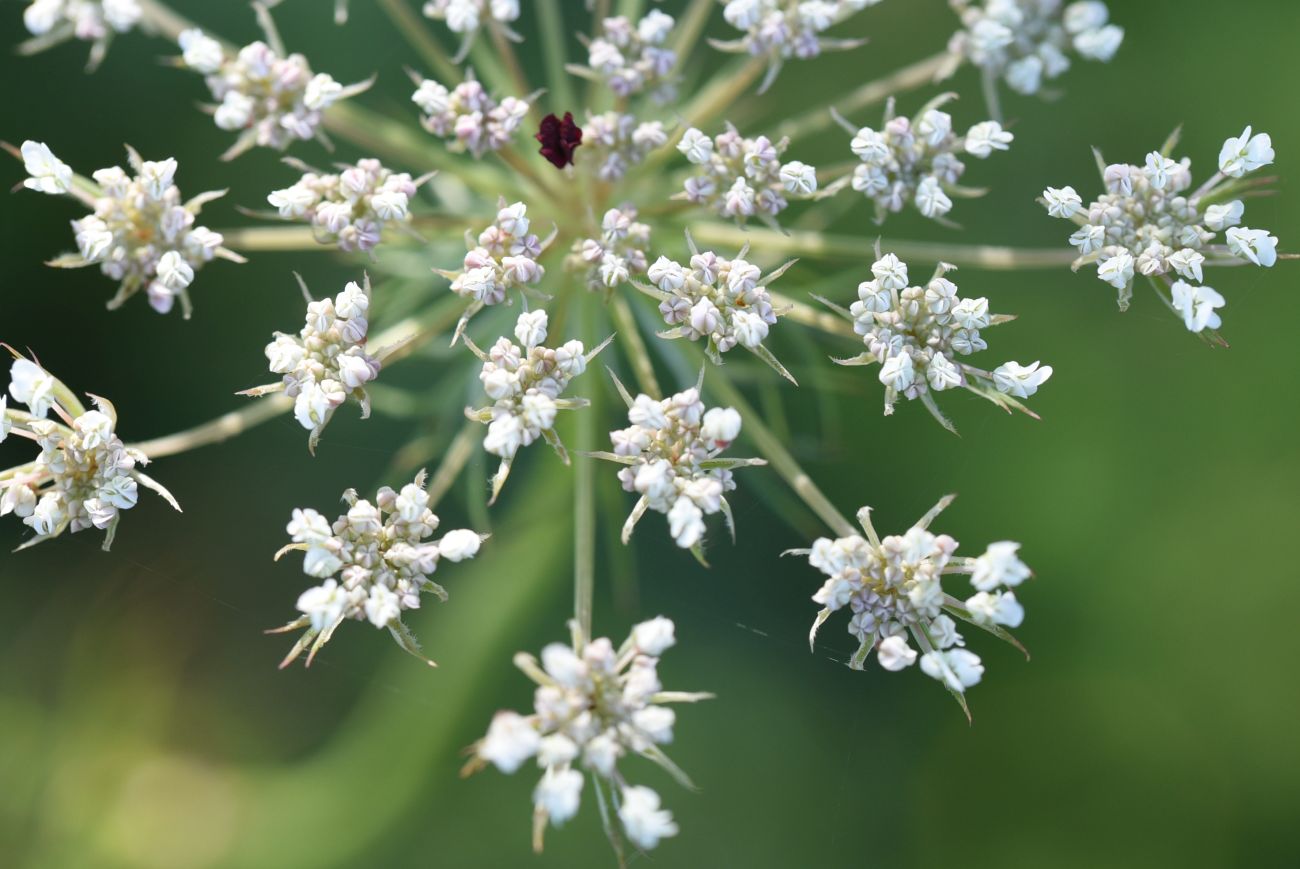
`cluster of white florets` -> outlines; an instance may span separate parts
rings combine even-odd
[[[423,7],[423,15],[434,20],[444,21],[452,32],[471,38],[486,23],[504,27],[520,17],[520,0],[427,0]]]
[[[359,498],[351,488],[342,495],[349,509],[332,523],[314,509],[295,509],[286,530],[294,540],[276,556],[292,550],[304,551],[303,573],[324,582],[302,593],[296,606],[304,615],[283,630],[307,629],[284,663],[289,663],[313,641],[312,656],[329,640],[335,630],[345,619],[366,620],[377,628],[388,628],[401,647],[418,656],[418,646],[401,620],[403,612],[420,607],[422,593],[429,592],[445,602],[448,593],[430,578],[443,558],[456,563],[476,555],[484,538],[474,531],[463,529],[449,531],[438,540],[429,540],[439,526],[439,518],[432,512],[422,473],[398,492],[388,487],[381,488],[374,503]]]
[[[369,414],[369,399],[364,385],[377,377],[382,364],[365,350],[368,325],[369,292],[354,282],[350,282],[335,298],[308,302],[305,324],[297,337],[280,332],[265,349],[271,372],[281,375],[286,394],[294,399],[294,416],[304,428],[311,431],[313,445],[336,410],[351,394],[361,402],[364,416]]]
[[[614,456],[624,464],[618,475],[625,491],[638,493],[641,497],[625,527],[624,538],[647,508],[666,515],[671,535],[680,548],[692,548],[701,542],[705,529],[704,517],[727,509],[724,494],[736,488],[732,470],[715,461],[739,434],[742,422],[739,412],[732,408],[706,409],[696,388],[690,388],[660,401],[642,393],[629,405],[629,428],[610,432]]]
[[[464,81],[450,89],[434,80],[420,79],[411,100],[422,110],[421,123],[428,132],[441,138],[451,140],[449,147],[454,150],[467,151],[477,158],[508,145],[527,117],[531,105],[526,99],[508,96],[498,102],[474,77],[471,70]]]
[[[16,401],[27,405],[28,413],[7,408],[7,397],[0,395],[0,442],[11,436],[29,438],[41,448],[36,460],[9,471],[0,482],[0,516],[13,513],[37,534],[33,544],[69,531],[73,533],[92,528],[108,531],[105,548],[111,543],[121,512],[137,505],[138,485],[141,481],[175,504],[169,493],[136,469],[149,461],[143,453],[125,446],[115,433],[116,413],[109,401],[95,398],[96,408],[88,411],[71,407],[70,393],[59,381],[33,361],[19,357],[11,366],[9,392]],[[46,419],[52,409],[58,419]]]
[[[800,161],[781,162],[781,157],[789,146],[787,137],[774,144],[766,135],[753,138],[742,137],[731,123],[727,123],[725,132],[711,138],[694,127],[687,130],[677,148],[691,163],[702,168],[704,173],[687,178],[681,197],[741,223],[756,215],[769,222],[788,206],[787,196],[806,198],[816,193],[818,182],[815,168]]]
[[[297,53],[282,56],[265,42],[257,41],[242,48],[233,56],[228,56],[220,43],[195,28],[180,33],[179,40],[183,62],[189,68],[204,75],[208,87],[217,104],[212,112],[216,125],[223,130],[239,131],[240,136],[225,156],[232,157],[256,145],[283,150],[295,141],[321,137],[322,113],[333,104],[363,91],[369,87],[369,82],[344,86],[325,73],[313,73],[305,57]]]
[[[617,764],[628,754],[638,754],[662,766],[681,781],[684,777],[659,748],[671,742],[677,715],[665,704],[709,699],[709,694],[664,691],[657,672],[660,655],[676,643],[671,620],[661,617],[636,625],[619,648],[605,637],[589,641],[575,633],[572,645],[553,643],[543,648],[540,661],[523,652],[515,657],[515,664],[538,685],[531,715],[502,710],[494,717],[485,737],[475,745],[470,769],[490,763],[509,775],[534,756],[543,773],[533,795],[535,810],[534,842],[539,851],[545,824],[562,825],[577,813],[584,784],[583,768],[589,771],[603,803],[603,787],[615,791],[614,801],[623,832],[639,848],[648,850],[679,831],[669,812],[660,808],[660,796],[649,787],[628,785]]]
[[[72,171],[42,143],[24,141],[21,151],[29,177],[23,184],[29,189],[49,194],[70,194],[93,207],[93,213],[72,223],[79,254],[62,257],[51,264],[68,267],[97,264],[103,274],[121,283],[109,306],[112,310],[143,288],[153,309],[163,314],[170,311],[179,297],[186,317],[191,310],[187,291],[198,269],[218,255],[239,261],[239,257],[222,248],[223,236],[194,223],[204,204],[223,194],[209,192],[184,202],[174,180],[177,169],[177,160],[145,161],[128,146],[128,158],[134,177],[116,165],[93,172],[93,183],[75,180]]]
[[[690,340],[704,339],[712,349],[722,354],[738,345],[753,350],[761,345],[778,316],[767,288],[769,278],[764,278],[760,269],[740,256],[734,259],[719,256],[711,251],[695,252],[686,266],[662,256],[648,267],[647,276],[659,293],[659,310],[668,324],[676,328],[678,334]]]
[[[927,218],[937,219],[944,217],[953,208],[952,195],[963,195],[955,188],[966,168],[959,155],[966,154],[983,160],[996,151],[1007,151],[1014,136],[995,121],[976,123],[962,137],[955,134],[951,115],[937,109],[947,98],[940,98],[921,110],[915,120],[895,115],[893,100],[889,102],[882,130],[862,127],[853,132],[850,148],[862,162],[853,171],[851,186],[875,203],[877,221],[883,221],[887,214],[901,212],[909,203]]]
[[[574,253],[586,269],[587,286],[592,290],[611,289],[645,274],[647,267],[646,249],[649,245],[651,229],[648,224],[638,221],[636,207],[625,205],[619,208],[611,208],[602,216],[600,237],[585,239],[575,244]]]
[[[908,644],[909,634],[920,649],[921,670],[959,694],[980,681],[984,668],[979,657],[968,650],[952,616],[999,633],[1002,627],[1019,627],[1025,611],[1011,590],[1032,575],[1016,554],[1020,544],[1009,542],[994,543],[979,558],[954,558],[958,543],[951,536],[931,534],[927,526],[951,499],[945,499],[905,534],[878,538],[871,524],[869,507],[859,511],[858,518],[867,535],[817,539],[810,550],[799,550],[796,554],[807,555],[811,565],[829,577],[812,599],[822,607],[810,632],[810,643],[823,622],[833,613],[847,606],[854,612],[847,629],[861,643],[849,665],[860,670],[873,648],[883,669],[900,671],[916,661],[919,653]],[[976,593],[963,602],[947,594],[942,585],[944,575],[967,574]]]
[[[1221,293],[1201,284],[1205,267],[1236,260],[1270,268],[1277,261],[1277,239],[1267,231],[1240,226],[1245,205],[1233,196],[1259,184],[1240,180],[1247,174],[1272,163],[1275,155],[1269,136],[1247,127],[1241,136],[1227,139],[1221,149],[1218,172],[1196,191],[1188,192],[1192,184],[1189,158],[1173,161],[1166,149],[1149,153],[1144,166],[1117,164],[1106,166],[1102,174],[1106,192],[1086,207],[1074,187],[1046,188],[1042,201],[1051,216],[1073,221],[1080,227],[1069,239],[1081,254],[1075,266],[1096,262],[1098,277],[1118,289],[1120,309],[1128,308],[1135,276],[1146,276],[1162,283],[1170,296],[1162,295],[1194,333],[1222,325],[1216,310],[1226,303]],[[1221,231],[1224,242],[1215,241]]]
[[[522,312],[518,318],[514,332],[518,345],[506,337],[500,337],[484,355],[480,378],[487,395],[495,404],[480,411],[470,411],[470,416],[488,424],[488,430],[483,443],[485,450],[506,460],[512,459],[521,447],[529,445],[548,432],[552,435],[558,409],[575,406],[559,398],[572,379],[585,372],[588,361],[584,344],[578,340],[571,340],[556,348],[542,346],[547,338],[548,316],[544,310]]]
[[[129,32],[140,22],[143,12],[137,0],[34,0],[24,11],[24,24],[32,35],[54,38],[61,34],[88,42],[102,42],[108,40],[112,35]]]
[[[966,0],[949,0],[961,16],[963,28],[949,42],[950,52],[980,68],[988,75],[1004,80],[1011,89],[1022,94],[1037,94],[1045,82],[1061,76],[1071,66],[1070,51],[1085,59],[1108,62],[1118,50],[1124,38],[1124,29],[1110,22],[1107,5],[1097,0],[1082,0],[1067,5],[1061,0],[987,0],[977,3]]]
[[[599,33],[588,45],[588,69],[618,97],[625,98],[644,91],[651,91],[657,100],[671,99],[672,89],[668,77],[676,65],[677,55],[667,44],[675,23],[672,17],[658,10],[651,10],[635,24],[624,15],[604,19]]]
[[[894,400],[899,396],[914,399],[925,397],[929,390],[940,391],[961,387],[988,396],[990,388],[1016,399],[1029,398],[1051,376],[1053,368],[1035,363],[1027,367],[1011,361],[990,372],[958,360],[988,347],[980,330],[1013,318],[991,314],[987,298],[961,298],[956,285],[944,276],[952,267],[941,263],[927,286],[909,286],[908,267],[893,254],[886,254],[872,265],[873,278],[858,285],[858,297],[848,311],[856,332],[862,336],[868,352],[842,364],[880,364],[879,381],[886,386],[886,414],[891,413]]]
[[[745,34],[735,41],[712,41],[713,46],[725,51],[742,52],[755,56],[766,56],[769,60],[769,73],[764,88],[771,82],[783,61],[789,58],[810,59],[825,51],[852,48],[862,44],[862,40],[834,40],[822,36],[824,31],[881,0],[719,0],[724,6],[724,19],[733,27]]]
[[[364,159],[336,174],[318,172],[302,165],[308,171],[291,187],[271,192],[267,199],[284,219],[305,221],[310,224],[319,243],[338,245],[342,251],[370,251],[380,244],[385,227],[410,225],[410,199],[416,194],[419,183],[406,173],[397,173],[386,168],[376,159]]]
[[[459,295],[482,305],[494,305],[504,302],[508,290],[538,283],[546,271],[537,261],[550,239],[544,242],[531,232],[526,204],[519,202],[508,205],[502,199],[495,222],[479,234],[476,245],[469,248],[460,271],[437,270],[451,282],[451,289]]]
[[[631,167],[638,165],[654,150],[666,144],[669,137],[668,131],[661,121],[638,122],[633,115],[613,111],[595,115],[589,115],[583,131],[584,150],[589,150],[600,163],[596,173],[601,180],[610,182],[620,180]]]

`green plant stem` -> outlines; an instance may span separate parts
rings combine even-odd
[[[452,486],[472,455],[478,439],[477,435],[482,426],[475,421],[467,420],[445,452],[442,460],[434,473],[427,486],[431,507],[436,505]]]
[[[715,376],[708,380],[708,387],[726,403],[740,412],[743,420],[743,431],[751,437],[762,455],[810,509],[839,536],[851,536],[858,533],[852,523],[844,517],[787,450],[776,435],[764,425],[760,417],[726,376]]]
[[[390,19],[395,27],[418,54],[443,80],[443,84],[452,88],[461,81],[463,74],[450,60],[440,44],[430,31],[427,21],[417,14],[407,0],[379,0],[378,4]]]
[[[658,383],[648,349],[638,328],[630,304],[625,296],[615,291],[610,300],[609,307],[618,331],[618,341],[631,362],[640,390],[655,399],[662,399],[662,391]]]
[[[592,638],[592,616],[595,574],[596,521],[594,459],[579,458],[574,467],[574,616],[585,638]],[[578,412],[576,446],[578,452],[589,452],[595,449],[596,431],[599,410],[598,395],[592,395],[592,406]],[[591,324],[592,300],[582,300],[589,303],[578,305],[578,314],[580,334],[588,334]]]
[[[770,256],[816,256],[828,259],[850,259],[868,262],[874,259],[874,240],[868,238],[809,232],[792,231],[788,234],[757,227],[742,228],[715,222],[693,224],[691,231],[697,242],[738,246],[749,242],[754,250]],[[932,262],[944,261],[955,265],[992,270],[1046,270],[1069,266],[1079,254],[1071,248],[1030,249],[987,245],[971,245],[912,241],[888,240],[882,243],[882,248],[904,259]]]
[[[536,7],[539,15],[542,44],[542,50],[547,72],[547,86],[557,103],[563,106],[572,106],[574,102],[573,88],[565,69],[567,51],[561,4],[562,0],[538,0]]]

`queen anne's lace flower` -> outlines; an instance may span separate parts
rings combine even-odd
[[[489,152],[499,150],[510,143],[530,111],[529,99],[508,96],[497,102],[469,70],[465,80],[451,89],[433,80],[414,77],[417,88],[411,99],[422,112],[421,123],[427,131],[440,138],[450,140],[449,149],[459,151],[467,151],[477,159]]]
[[[860,643],[849,665],[860,670],[874,648],[882,667],[894,672],[914,664],[919,654],[907,644],[909,635],[920,649],[921,669],[958,696],[981,679],[984,669],[979,657],[964,648],[965,640],[957,631],[954,617],[1015,643],[1004,627],[1018,628],[1025,614],[1012,589],[1032,575],[1017,555],[1019,543],[995,542],[978,558],[953,557],[958,544],[951,536],[931,534],[928,526],[950,502],[951,496],[944,498],[903,535],[879,538],[870,520],[870,508],[860,509],[857,517],[866,535],[816,540],[811,549],[788,553],[808,556],[811,565],[829,577],[812,599],[822,607],[810,632],[810,646],[819,628],[835,612],[849,605],[853,613],[847,629]],[[964,601],[945,592],[942,577],[955,574],[969,575],[975,593]]]
[[[432,175],[414,179],[407,173],[392,172],[375,159],[364,159],[352,166],[340,166],[337,174],[326,173],[296,161],[285,161],[304,172],[303,176],[290,187],[272,192],[267,199],[283,219],[307,221],[319,243],[336,245],[343,251],[371,251],[380,243],[384,230],[389,227],[408,228],[410,223],[410,204],[417,191]]]
[[[554,428],[559,410],[577,409],[588,405],[586,399],[560,398],[572,379],[583,373],[588,363],[608,344],[608,340],[589,352],[580,340],[571,340],[556,348],[546,348],[548,318],[546,312],[539,310],[520,313],[515,329],[518,345],[503,336],[485,353],[466,336],[465,343],[483,363],[480,378],[487,396],[495,404],[479,409],[466,409],[466,416],[489,426],[483,444],[488,452],[502,459],[492,482],[492,500],[497,497],[508,476],[512,462],[519,449],[543,436],[567,464],[568,457]]]
[[[184,65],[202,74],[216,104],[213,110],[214,121],[220,129],[240,132],[236,141],[222,158],[231,159],[255,146],[285,150],[294,141],[324,138],[321,116],[331,105],[368,90],[371,81],[344,86],[325,73],[313,73],[305,57],[297,53],[287,55],[267,17],[263,17],[267,42],[257,41],[242,48],[233,56],[227,54],[221,44],[198,29],[186,30],[178,36]]]
[[[647,91],[658,101],[670,100],[675,92],[668,77],[677,63],[676,53],[667,45],[675,22],[671,16],[656,9],[650,11],[635,24],[625,16],[607,17],[601,24],[600,32],[588,44],[588,66],[570,65],[567,69],[572,73],[604,83],[618,98],[625,98]]]
[[[1125,30],[1109,21],[1109,12],[1105,3],[1094,0],[1081,0],[1067,4],[1062,0],[949,0],[962,19],[962,29],[950,39],[949,50],[954,57],[953,69],[962,59],[976,65],[989,80],[1001,79],[1014,91],[1024,94],[1040,94],[1045,83],[1064,74],[1071,65],[1070,52],[1089,60],[1108,62],[1118,50],[1123,40]]]
[[[71,38],[92,43],[89,67],[92,71],[102,61],[113,37],[133,30],[141,21],[143,12],[137,0],[33,0],[24,11],[24,25],[34,37],[29,47],[33,50],[55,45]]]
[[[722,354],[738,346],[752,352],[793,382],[793,378],[763,343],[782,311],[775,308],[767,287],[794,263],[789,262],[765,276],[758,267],[746,260],[748,245],[733,259],[727,259],[709,251],[700,252],[688,234],[692,257],[686,266],[661,255],[646,271],[651,286],[637,283],[638,288],[659,301],[659,311],[671,328],[658,334],[669,339],[705,340],[707,356],[718,365]]]
[[[1086,207],[1074,187],[1047,188],[1040,200],[1051,216],[1073,221],[1078,227],[1069,240],[1081,253],[1073,268],[1095,263],[1099,279],[1117,288],[1120,310],[1128,310],[1134,277],[1147,276],[1157,294],[1195,333],[1211,330],[1211,340],[1222,341],[1215,332],[1221,320],[1214,310],[1226,304],[1221,294],[1202,283],[1205,269],[1216,265],[1248,263],[1269,268],[1275,264],[1277,239],[1266,231],[1240,226],[1245,208],[1239,196],[1271,183],[1271,179],[1243,180],[1243,175],[1273,163],[1274,154],[1268,134],[1254,134],[1248,126],[1241,137],[1227,139],[1220,153],[1220,171],[1193,191],[1190,158],[1175,161],[1169,156],[1178,141],[1175,133],[1161,150],[1148,154],[1144,165],[1106,164],[1097,156],[1106,192]],[[1223,232],[1223,242],[1215,240]]]
[[[451,281],[451,290],[472,302],[455,334],[460,334],[471,316],[483,307],[503,303],[510,289],[530,287],[540,281],[546,270],[537,260],[557,235],[554,230],[544,241],[532,233],[526,205],[520,201],[507,205],[503,198],[499,203],[496,221],[479,234],[475,245],[472,234],[467,233],[467,252],[460,271],[436,269],[436,273]]]
[[[28,405],[28,412],[7,408],[7,398],[0,396],[0,441],[16,436],[34,441],[42,450],[35,460],[0,474],[0,516],[13,513],[38,535],[21,549],[69,532],[73,533],[92,528],[106,531],[103,549],[110,549],[122,512],[137,505],[139,485],[154,490],[179,512],[179,505],[167,490],[139,470],[149,459],[139,450],[126,447],[116,434],[117,414],[111,402],[93,395],[94,410],[86,410],[66,386],[34,362],[16,355],[10,371],[9,393],[16,401]],[[56,419],[47,418],[52,410]]]
[[[885,387],[885,415],[892,414],[896,398],[919,399],[935,417],[949,429],[953,427],[938,408],[930,392],[962,387],[1003,407],[1013,407],[1030,413],[1018,399],[1028,398],[1052,375],[1053,369],[1038,362],[1025,366],[1009,361],[990,372],[960,360],[987,347],[980,330],[1012,320],[1014,316],[991,314],[987,298],[959,298],[957,286],[944,276],[955,267],[940,262],[927,286],[910,286],[908,266],[892,254],[879,255],[872,267],[873,278],[858,285],[858,300],[847,310],[826,302],[852,322],[868,349],[856,357],[834,360],[841,365],[880,365],[879,379]]]
[[[650,226],[637,220],[637,210],[629,204],[618,208],[609,209],[601,219],[601,237],[586,239],[576,242],[573,249],[573,255],[580,268],[586,268],[587,287],[592,290],[611,289],[645,275],[647,264],[646,248],[650,241]]]
[[[671,742],[677,714],[665,704],[711,699],[712,694],[664,691],[656,671],[660,656],[676,642],[672,621],[661,616],[634,626],[629,637],[617,649],[607,637],[588,641],[574,624],[572,645],[554,643],[543,648],[540,661],[524,652],[515,656],[515,665],[537,684],[533,712],[525,716],[512,711],[498,712],[485,735],[473,748],[475,755],[465,769],[471,773],[490,763],[510,775],[535,755],[543,774],[534,792],[534,848],[541,851],[546,824],[561,825],[578,813],[585,770],[591,774],[600,802],[607,800],[605,789],[615,793],[622,833],[641,849],[649,850],[678,831],[670,813],[660,807],[659,795],[648,787],[628,785],[618,764],[627,755],[636,754],[655,762],[686,787],[692,787],[688,778],[667,756],[661,747]],[[613,839],[616,831],[606,826]]]
[[[461,35],[462,44],[453,62],[459,63],[469,51],[480,28],[485,27],[497,28],[502,34],[513,41],[522,41],[521,37],[508,26],[520,17],[520,0],[427,0],[423,7],[423,13],[426,17],[445,22],[451,32]]]
[[[775,79],[786,58],[810,59],[828,50],[846,50],[860,46],[865,41],[856,39],[831,39],[821,35],[824,31],[881,0],[719,0],[724,6],[724,17],[728,24],[745,34],[733,41],[711,40],[711,44],[720,50],[768,58],[768,70],[759,92],[764,92]]]
[[[294,541],[276,553],[276,560],[293,549],[304,552],[304,573],[323,582],[300,595],[296,608],[304,614],[273,633],[306,629],[281,664],[284,668],[310,646],[308,666],[344,620],[368,621],[377,628],[387,628],[401,648],[432,666],[401,616],[405,611],[421,607],[421,595],[427,591],[445,603],[449,596],[443,587],[429,578],[443,559],[456,562],[475,557],[485,536],[466,529],[451,530],[437,540],[429,540],[439,525],[424,487],[426,478],[423,472],[398,492],[388,487],[381,488],[374,503],[359,498],[352,488],[342,494],[348,510],[331,524],[324,516],[311,508],[295,509],[286,530]]]
[[[52,266],[71,269],[96,264],[102,273],[119,282],[119,289],[107,306],[113,311],[143,288],[153,309],[167,314],[179,298],[184,317],[190,317],[191,305],[188,290],[197,270],[217,256],[239,263],[245,260],[222,246],[223,236],[194,223],[204,204],[224,195],[224,191],[204,193],[185,202],[174,182],[177,160],[145,161],[128,145],[128,160],[134,176],[115,166],[94,171],[92,180],[78,177],[43,144],[28,140],[20,150],[30,177],[23,184],[29,189],[50,194],[69,194],[94,210],[90,215],[72,222],[78,254],[66,254],[47,263]]]
[[[893,99],[889,100],[881,132],[868,127],[857,128],[840,118],[841,126],[852,135],[851,150],[861,161],[852,174],[851,186],[875,203],[877,222],[882,222],[889,213],[898,213],[910,204],[926,217],[940,220],[953,208],[952,197],[972,197],[982,195],[983,191],[959,186],[959,181],[966,168],[959,155],[967,154],[984,160],[995,151],[1007,151],[1014,137],[993,120],[973,125],[964,136],[955,135],[951,116],[938,109],[955,95],[945,94],[931,101],[917,113],[915,120],[895,115]]]
[[[701,544],[705,530],[704,516],[723,512],[734,540],[734,521],[725,493],[736,488],[732,472],[733,468],[766,464],[760,459],[720,458],[720,454],[738,437],[742,423],[740,415],[734,408],[705,408],[697,385],[660,401],[642,393],[633,399],[619,382],[615,382],[628,407],[629,428],[610,432],[614,452],[595,454],[601,458],[624,465],[618,475],[625,491],[636,493],[640,496],[623,528],[622,539],[627,544],[636,525],[648,508],[666,515],[671,536],[679,547],[690,549],[702,559]]]
[[[250,395],[264,395],[281,389],[294,400],[294,416],[302,427],[309,430],[309,447],[313,452],[325,427],[335,412],[350,395],[360,401],[363,419],[370,415],[370,401],[364,385],[378,377],[381,362],[366,352],[370,285],[367,277],[362,287],[351,281],[334,299],[313,300],[303,285],[308,307],[305,324],[297,337],[277,332],[274,340],[264,348],[271,372],[282,375],[281,383],[268,387],[259,387],[245,392]]]
[[[687,129],[677,147],[687,160],[704,171],[685,180],[684,191],[675,197],[705,206],[722,217],[731,218],[741,225],[754,216],[777,229],[775,217],[788,206],[788,198],[813,198],[819,188],[815,168],[799,161],[780,162],[788,146],[788,139],[784,138],[774,144],[765,136],[745,138],[728,122],[725,132],[711,138],[694,127]]]
[[[629,169],[641,163],[650,153],[668,142],[669,132],[661,121],[638,122],[633,115],[613,111],[595,115],[589,115],[583,133],[584,153],[592,153],[599,162],[598,176],[602,181],[611,182],[621,179]]]

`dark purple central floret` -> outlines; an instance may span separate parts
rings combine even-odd
[[[552,113],[547,115],[542,121],[538,132],[535,137],[541,144],[540,152],[551,164],[560,169],[573,163],[574,152],[582,142],[583,130],[574,122],[571,112],[566,112],[562,120]]]

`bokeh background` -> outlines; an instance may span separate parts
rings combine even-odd
[[[1031,663],[987,637],[974,639],[989,671],[972,693],[973,727],[939,687],[917,673],[850,672],[842,663],[854,644],[836,618],[810,656],[805,640],[819,578],[804,562],[774,556],[822,532],[768,470],[746,471],[736,498],[740,544],[715,546],[709,572],[666,543],[659,517],[648,518],[630,553],[601,543],[596,630],[621,637],[632,622],[663,612],[677,620],[679,643],[662,666],[669,687],[717,691],[717,701],[682,710],[673,755],[703,789],[684,793],[647,762],[632,773],[660,790],[683,830],[653,854],[661,866],[1294,867],[1300,852],[1300,707],[1292,617],[1300,608],[1294,541],[1300,466],[1293,324],[1300,320],[1299,265],[1274,268],[1215,271],[1230,350],[1209,350],[1143,291],[1126,315],[1091,274],[960,272],[961,288],[1021,317],[997,331],[989,357],[1049,360],[1057,375],[1034,401],[1043,421],[1007,416],[973,398],[947,396],[962,437],[946,434],[916,405],[883,420],[875,377],[844,381],[819,404],[789,398],[790,446],[844,512],[872,503],[881,529],[901,530],[948,490],[962,495],[940,523],[971,551],[1003,537],[1021,541],[1038,578],[1023,589]],[[342,489],[392,483],[392,454],[414,438],[447,438],[464,394],[435,381],[444,359],[432,352],[401,364],[406,397],[364,425],[342,411],[313,460],[294,421],[280,418],[235,441],[158,462],[153,471],[184,503],[183,517],[150,496],[126,517],[111,555],[87,532],[0,559],[0,864],[18,867],[560,867],[613,865],[591,804],[535,857],[529,851],[531,773],[457,778],[462,753],[498,708],[527,706],[531,692],[509,657],[562,636],[571,598],[570,477],[544,449],[533,450],[491,518],[495,537],[479,559],[444,574],[453,602],[424,609],[412,623],[441,667],[431,673],[365,627],[344,628],[312,669],[274,670],[287,640],[260,634],[288,617],[305,579],[293,563],[271,563],[292,506],[329,507]],[[970,170],[993,195],[959,205],[960,234],[908,217],[890,221],[885,237],[1061,247],[1067,233],[1032,201],[1047,183],[1097,191],[1091,146],[1136,163],[1180,122],[1198,179],[1212,171],[1221,141],[1250,123],[1274,136],[1281,196],[1249,202],[1248,219],[1298,250],[1300,7],[1293,0],[1112,2],[1129,39],[1113,64],[1078,64],[1058,102],[1007,97],[1017,139],[1012,151]],[[113,315],[102,310],[111,288],[98,273],[49,271],[40,262],[70,246],[70,203],[19,192],[0,207],[4,278],[0,339],[31,348],[72,387],[113,397],[128,439],[167,434],[241,405],[232,392],[266,379],[261,349],[273,329],[297,329],[302,307],[289,270],[333,293],[361,264],[326,252],[258,255],[245,267],[214,263],[196,281],[196,318],[158,317],[139,299]],[[42,139],[80,171],[121,161],[121,143],[180,160],[182,190],[233,189],[203,216],[214,229],[248,223],[233,206],[254,206],[293,175],[264,150],[224,166],[215,159],[228,142],[196,108],[201,81],[158,62],[172,47],[139,34],[119,40],[96,76],[82,75],[83,45],[26,59],[0,54],[0,139]],[[791,112],[941,48],[955,21],[941,0],[889,0],[846,27],[872,37],[866,49],[791,66],[766,100]],[[378,8],[358,0],[348,27],[334,27],[326,0],[288,0],[275,13],[288,43],[344,82],[381,71],[368,105],[413,119],[401,63],[419,64]],[[176,8],[241,44],[257,34],[245,4],[177,0]],[[469,523],[486,468],[474,465],[439,510],[449,528]],[[615,530],[629,505],[608,471],[601,476],[602,520]],[[967,71],[956,80],[958,125],[979,119],[978,84]],[[844,143],[832,134],[793,155],[813,163],[843,159]],[[878,231],[863,207],[841,217],[835,231],[873,239]],[[3,43],[21,40],[21,2],[0,3]],[[0,525],[0,548],[12,549],[26,530],[11,519]],[[795,373],[829,366],[795,350]],[[21,165],[5,163],[0,178],[17,184]],[[297,153],[320,163],[327,159],[314,144]]]

